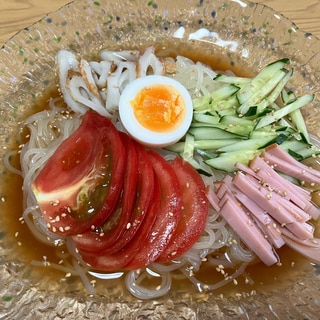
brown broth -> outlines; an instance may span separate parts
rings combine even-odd
[[[43,256],[52,263],[59,263],[61,257],[60,255],[65,248],[52,248],[36,240],[25,223],[21,223],[20,218],[23,210],[22,203],[22,190],[21,192],[22,179],[18,176],[8,172],[9,177],[6,186],[6,201],[2,204],[3,212],[11,214],[6,216],[5,223],[6,223],[5,230],[7,230],[10,240],[14,246],[14,250],[21,260],[28,264],[33,260],[43,261]],[[261,292],[266,292],[280,286],[303,270],[311,270],[310,262],[298,254],[286,247],[278,251],[281,261],[281,266],[277,265],[267,267],[259,262],[253,264],[247,268],[244,276],[239,277],[237,284],[231,283],[216,292],[229,296],[241,292],[251,292],[254,290]],[[241,68],[232,66],[220,57],[213,57],[209,54],[201,54],[201,61],[211,66],[216,70],[231,70],[238,75],[245,76],[249,76],[252,74],[247,70],[241,70]],[[211,284],[223,279],[220,273],[215,270],[216,269],[205,265],[197,276],[205,282]],[[181,49],[177,50],[162,48],[158,50],[159,54],[169,56],[174,56],[180,54],[195,60],[199,58],[199,52]],[[182,280],[175,280],[173,290],[188,290],[192,293],[197,291],[188,281]],[[38,100],[38,110],[48,108],[48,98],[59,94],[55,89]],[[52,273],[52,277],[58,281],[63,275],[60,271],[56,271],[45,268],[46,272]],[[18,157],[13,157],[11,162],[16,166],[20,165]],[[254,284],[249,284],[244,280],[247,278],[253,279]],[[39,273],[43,272],[43,268],[38,268]],[[233,270],[225,270],[231,274]]]

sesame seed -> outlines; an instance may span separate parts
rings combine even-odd
[[[64,228],[61,226],[60,225],[59,230],[60,232],[64,232]]]
[[[65,231],[68,231],[72,228],[70,226],[66,226],[65,229]]]
[[[57,206],[61,203],[60,202],[57,198],[56,200],[50,201],[49,204],[53,206]]]
[[[52,229],[53,232],[55,233],[57,231],[56,227],[53,226]]]
[[[130,229],[131,225],[130,221],[128,224],[127,222],[126,229]]]
[[[168,212],[168,214],[171,218],[174,214],[172,212]]]

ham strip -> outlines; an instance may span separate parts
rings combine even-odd
[[[319,238],[315,238],[306,240],[301,240],[296,237],[291,233],[286,230],[283,233],[283,237],[285,241],[286,245],[287,245],[304,256],[308,258],[314,262],[320,264],[320,240]]]
[[[267,184],[275,191],[280,195],[288,199],[294,203],[308,214],[315,220],[319,218],[320,214],[320,210],[311,202],[311,196],[309,191],[299,186],[292,183],[280,175],[260,157],[256,157],[252,160],[251,160],[248,167],[240,163],[236,163],[235,167],[244,172]]]
[[[265,149],[265,153],[268,155],[272,155],[289,163],[300,168],[301,169],[307,171],[312,175],[314,176],[316,181],[320,182],[320,171],[313,169],[298,161],[292,157],[284,150],[277,144],[276,143],[269,146]]]
[[[285,209],[281,203],[281,197],[275,193],[271,193],[268,189],[262,186],[258,182],[254,183],[253,179],[244,175],[240,171],[234,176],[233,182],[237,187],[245,192],[250,194],[250,198],[259,205],[270,214],[273,218],[279,222],[281,226],[286,226],[290,230],[292,227],[299,238],[305,239],[312,238],[313,235],[306,229],[304,225],[300,223],[296,223],[300,217],[296,215],[296,212],[284,210]]]
[[[313,183],[320,183],[320,172],[307,166],[291,157],[289,154],[276,144],[274,144],[265,149],[267,150],[261,154],[261,157],[272,166],[274,166],[277,170],[296,178],[302,181]]]
[[[281,148],[275,146],[269,149],[278,156],[271,155],[266,152],[250,161],[248,166],[238,163],[234,164],[238,171],[233,177],[228,175],[221,181],[215,182],[213,187],[208,187],[207,196],[211,204],[238,234],[243,241],[265,264],[270,265],[279,261],[272,247],[279,248],[286,244],[314,261],[318,262],[320,254],[320,239],[314,238],[314,226],[308,222],[311,218],[316,219],[320,216],[320,209],[311,202],[311,193],[307,190],[282,177],[277,171],[279,162],[283,166],[292,167],[284,173],[293,172],[297,178],[306,172],[309,177],[312,171],[302,171],[300,165],[296,165],[293,158],[289,161],[284,160],[288,156],[281,158],[276,157],[283,154]],[[315,176],[314,180],[319,179]]]
[[[278,262],[278,260],[274,253],[271,245],[266,239],[257,226],[253,220],[248,217],[246,213],[243,209],[239,204],[236,199],[226,185],[222,183],[219,189],[220,198],[218,194],[220,210],[221,215],[228,223],[234,230],[235,232],[239,234],[246,245],[267,265],[271,265]]]

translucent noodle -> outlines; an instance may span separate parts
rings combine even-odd
[[[172,278],[186,278],[200,290],[213,290],[226,284],[243,273],[247,264],[256,257],[243,246],[240,240],[216,211],[210,208],[206,226],[202,235],[188,252],[174,261],[164,264],[154,263],[147,268],[126,273],[125,282],[127,288],[131,294],[140,299],[150,299],[159,297],[168,293],[172,285]],[[22,147],[20,156],[21,172],[10,164],[10,159],[17,151],[9,152],[4,160],[8,169],[23,176],[23,197],[24,207],[23,218],[33,234],[39,241],[52,246],[65,245],[68,252],[62,260],[70,262],[60,265],[50,263],[50,267],[79,276],[90,294],[94,294],[94,289],[88,277],[104,278],[102,274],[97,273],[84,263],[71,237],[62,237],[49,232],[40,212],[34,195],[30,187],[36,176],[64,139],[70,136],[78,127],[81,121],[81,114],[78,113],[70,105],[66,106],[61,98],[49,101],[49,109],[37,113],[26,119],[19,129],[19,133],[25,132],[26,127],[29,133],[29,141]],[[88,62],[92,67],[93,76],[100,91],[99,99],[112,101],[112,108],[107,111],[118,130],[124,130],[118,119],[118,115],[114,107],[123,87],[128,83],[128,79],[132,79],[138,76],[130,71],[123,75],[119,74],[122,86],[112,97],[106,97],[104,86],[109,81],[103,72],[112,66],[106,59],[114,59],[119,64],[124,60],[131,58],[130,63],[138,63],[145,68],[146,73],[150,68],[158,73],[163,72],[160,60],[156,60],[153,50],[149,49],[148,56],[142,54],[143,60],[139,60],[139,52],[122,52],[122,53],[103,51],[101,56],[104,60],[99,63],[95,62]],[[184,57],[178,56],[176,61],[168,57],[168,61],[175,63],[175,73],[168,75],[181,82],[190,92],[193,97],[200,96],[212,92],[217,84],[211,80],[217,75],[211,68],[200,63],[195,63]],[[232,267],[236,270],[229,278],[208,286],[196,278],[196,273],[200,271],[204,262],[214,269],[219,266]],[[222,174],[206,168],[212,172],[212,177],[203,177],[205,184],[210,184],[214,181],[223,178]],[[155,287],[144,286],[145,279],[153,278],[159,284]],[[160,149],[161,155],[170,160],[177,155]],[[38,266],[49,266],[42,261],[33,261],[32,264]],[[110,278],[106,273],[105,279]]]

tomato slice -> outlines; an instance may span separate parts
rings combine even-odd
[[[110,271],[108,272],[118,271],[125,268],[125,267],[133,258],[138,252],[144,248],[145,242],[149,236],[152,231],[152,226],[153,226],[160,209],[160,187],[159,182],[155,181],[153,189],[149,189],[149,194],[152,194],[150,206],[145,214],[145,218],[142,224],[139,229],[128,244],[121,249],[117,252],[113,254],[109,254],[107,251],[103,250],[97,253],[81,252],[80,253],[84,261],[94,268],[101,271]]]
[[[136,199],[132,212],[129,223],[126,225],[126,229],[119,240],[112,246],[109,246],[104,252],[104,254],[112,254],[117,252],[129,243],[138,231],[145,218],[152,200],[154,186],[156,182],[152,164],[148,155],[146,151],[143,146],[138,143],[134,141],[138,154],[138,181],[137,190],[135,195]]]
[[[181,191],[178,179],[172,166],[162,157],[154,151],[148,151],[155,172],[159,182],[161,191],[160,210],[152,227],[152,231],[142,244],[139,251],[125,267],[127,269],[138,269],[144,267],[153,262],[161,255],[168,245],[177,228],[181,213],[182,199]]]
[[[177,175],[182,193],[182,208],[181,217],[175,233],[166,249],[161,254],[157,260],[157,262],[165,262],[173,260],[173,259],[182,255],[192,246],[201,235],[205,227],[208,215],[209,206],[207,197],[206,196],[206,188],[202,178],[194,168],[188,163],[177,157],[171,163],[171,165]]]
[[[126,161],[126,169],[124,177],[123,191],[122,192],[116,208],[102,226],[97,227],[95,231],[90,231],[73,237],[75,244],[79,250],[94,252],[99,251],[116,244],[120,240],[128,225],[135,202],[138,182],[138,155],[136,145],[133,140],[128,137],[125,133],[120,132],[121,139],[127,150]]]
[[[125,167],[126,153],[118,132],[109,119],[89,110],[84,116],[82,122],[79,127],[70,137],[63,141],[38,175],[33,183],[32,188],[49,230],[55,233],[65,235],[74,235],[86,232],[102,224],[108,217],[116,206],[123,184]]]

